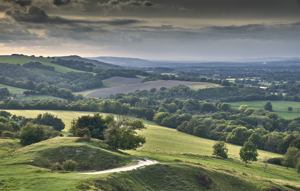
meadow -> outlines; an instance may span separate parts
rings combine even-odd
[[[271,101],[271,104],[272,102],[274,112],[281,116],[282,117],[288,119],[292,119],[299,118],[300,116],[300,102],[284,101]],[[237,108],[241,106],[242,105],[246,105],[250,108],[257,109],[263,109],[265,104],[266,104],[266,101],[245,101],[241,102],[233,102],[229,103],[234,107]],[[288,111],[288,107],[292,107],[293,109],[293,111]]]
[[[294,169],[289,169],[282,167],[263,163],[264,160],[275,157],[281,157],[281,155],[264,151],[259,151],[259,161],[248,165],[246,165],[239,160],[239,154],[240,146],[227,144],[230,159],[226,160],[222,160],[212,156],[212,147],[215,141],[201,138],[176,131],[176,130],[164,127],[145,121],[147,128],[139,132],[142,135],[146,137],[146,144],[137,150],[123,151],[129,154],[138,157],[148,158],[160,161],[160,162],[170,164],[182,163],[192,165],[197,165],[218,172],[225,172],[235,176],[242,177],[247,179],[260,180],[262,179],[284,185],[300,186],[299,182],[300,176]],[[28,117],[34,117],[40,113],[49,112],[63,119],[66,124],[66,131],[70,128],[71,121],[75,118],[84,115],[93,114],[90,112],[59,111],[21,110],[9,110],[11,113]]]

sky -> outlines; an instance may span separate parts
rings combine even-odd
[[[78,55],[88,57],[104,56],[135,57],[156,60],[221,60],[284,57],[300,57],[300,0],[0,0],[0,54],[4,55],[17,53],[19,54],[52,56],[71,55]]]

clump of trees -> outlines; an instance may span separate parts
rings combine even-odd
[[[90,136],[90,137],[103,140],[104,138],[104,130],[108,128],[109,124],[113,122],[113,120],[114,120],[112,116],[103,117],[103,116],[99,114],[94,114],[96,115],[88,115],[80,117],[72,122],[71,130],[70,130],[73,135],[76,136],[82,137],[87,136],[87,137]]]
[[[21,144],[24,145],[29,145],[35,143],[51,138],[58,136],[59,134],[57,131],[53,130],[53,128],[52,127],[34,124],[28,123],[23,127],[21,128],[20,135]]]
[[[105,141],[111,148],[116,149],[124,149],[122,150],[129,149],[134,149],[138,147],[139,147],[145,143],[145,138],[141,136],[137,135],[136,131],[134,126],[131,126],[125,122],[119,122],[115,121],[110,124],[108,129],[105,130],[105,134],[104,139]]]
[[[213,145],[213,155],[220,157],[224,159],[227,159],[228,157],[228,150],[225,144],[225,142],[221,141],[217,142]]]
[[[39,114],[36,119],[33,120],[33,123],[41,125],[44,125],[53,127],[53,129],[57,131],[61,131],[65,128],[65,124],[63,123],[62,119],[59,118],[51,114],[47,113],[43,114]]]
[[[140,146],[145,143],[145,138],[137,134],[136,131],[145,128],[144,124],[138,120],[134,120],[126,119],[122,118],[116,119],[112,116],[108,116],[104,117],[98,114],[91,116],[83,116],[73,121],[72,125],[71,132],[75,136],[83,137],[90,138],[88,137],[104,140],[111,148],[116,149],[134,149]]]
[[[49,114],[45,114],[41,115],[34,119],[30,119],[23,117],[12,115],[11,113],[4,111],[0,111],[0,134],[2,138],[20,138],[21,144],[26,145],[32,144],[60,135],[60,132],[63,128],[65,126],[62,120]]]

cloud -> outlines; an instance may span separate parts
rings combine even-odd
[[[53,0],[53,4],[57,6],[66,5],[70,3],[72,1],[70,0]]]
[[[93,25],[101,24],[117,26],[130,25],[139,23],[143,22],[141,20],[133,19],[122,19],[100,20],[92,20],[68,19],[57,16],[48,16],[48,14],[43,10],[37,7],[33,6],[32,6],[26,10],[13,9],[6,12],[6,15],[11,17],[15,20],[19,22],[23,22],[41,24],[89,24]]]

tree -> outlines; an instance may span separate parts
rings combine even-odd
[[[238,127],[236,127],[232,132],[228,134],[226,141],[234,144],[243,145],[248,139],[251,134],[251,133],[246,127],[240,126]]]
[[[131,128],[123,125],[123,122],[113,122],[115,123],[111,123],[109,128],[105,130],[104,136],[105,138],[105,142],[112,148],[117,150],[118,149],[135,149],[145,143],[145,138],[141,136],[137,135],[137,133]]]
[[[220,157],[224,159],[227,159],[228,157],[228,150],[225,144],[225,142],[221,141],[218,142],[213,145],[213,155]]]
[[[257,161],[257,155],[258,157],[257,149],[253,143],[249,141],[248,140],[240,150],[240,156],[241,160],[245,162],[246,163],[248,163],[250,161]]]
[[[294,111],[293,110],[293,107],[290,107],[289,105],[288,110],[290,112]]]
[[[76,136],[87,136],[89,133],[92,138],[100,139],[104,139],[104,130],[108,128],[108,124],[111,123],[111,117],[103,118],[101,115],[97,114],[96,114],[92,116],[88,115],[89,116],[82,116],[72,122],[71,133]]]
[[[53,129],[57,131],[61,131],[65,128],[65,124],[63,123],[62,119],[58,118],[51,114],[47,113],[43,114],[39,114],[37,117],[34,121],[34,123],[42,125],[50,126],[54,128]]]
[[[273,111],[273,107],[271,102],[267,102],[264,106],[264,109],[271,112]]]
[[[53,130],[51,127],[47,126],[38,125],[34,124],[28,124],[22,128],[20,134],[21,145],[28,145],[42,141],[56,136],[58,135],[58,132]]]

